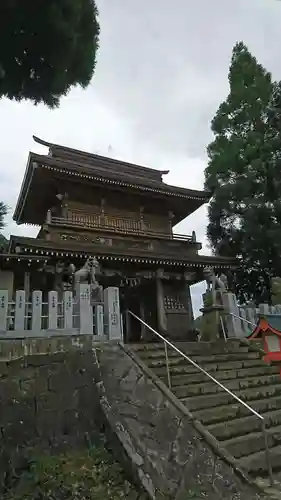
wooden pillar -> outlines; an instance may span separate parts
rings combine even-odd
[[[68,218],[68,206],[67,201],[69,198],[69,196],[67,192],[63,194],[65,195],[64,196],[62,201],[61,212],[62,217],[66,219]]]
[[[192,283],[194,279],[194,273],[185,270],[184,275],[184,305],[187,311],[187,340],[194,341],[197,339],[195,333],[194,316],[192,303],[190,287],[190,283]]]
[[[144,216],[144,207],[141,206],[140,209],[140,225],[141,231],[145,231]]]
[[[104,226],[105,222],[105,206],[106,202],[105,198],[102,198],[101,201],[101,207],[100,224],[102,226]]]
[[[46,217],[46,224],[48,225],[52,223],[52,214],[50,208],[47,212]]]
[[[124,313],[125,315],[125,342],[129,342],[131,339],[130,340],[131,328],[131,316],[128,311],[128,309],[126,309]]]
[[[164,304],[164,294],[162,278],[163,278],[164,270],[162,269],[158,269],[156,273],[156,283],[157,305],[157,317],[159,333],[166,333],[167,331],[167,319]]]
[[[140,320],[141,318],[144,322],[145,320],[145,310],[142,298],[140,301]],[[141,325],[141,338],[144,338],[145,334],[145,327],[142,322]]]
[[[188,310],[189,318],[193,325],[194,317],[193,308],[192,303],[190,287],[190,285],[187,285],[188,304]]]
[[[28,271],[27,270],[24,274],[24,288],[26,300],[26,302],[29,302],[30,300],[30,272]]]
[[[174,213],[171,211],[170,210],[168,214],[169,220],[169,234],[172,238],[173,233],[172,229],[173,225]]]
[[[192,304],[190,288],[190,274],[189,272],[185,272],[184,275],[185,286],[186,306],[188,313],[188,320],[189,320],[191,324],[190,326],[193,326],[194,317]]]

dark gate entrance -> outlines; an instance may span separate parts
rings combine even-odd
[[[128,310],[133,313],[154,329],[157,330],[157,313],[156,290],[156,285],[154,281],[146,281],[134,287],[127,286],[120,289],[120,302],[121,312],[123,319],[123,323],[124,341],[134,343],[144,341],[144,342],[153,340],[153,333],[138,320],[128,313]]]

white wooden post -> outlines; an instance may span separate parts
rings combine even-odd
[[[93,308],[91,304],[91,300],[90,285],[84,284],[80,284],[77,291],[78,307],[79,314],[80,332],[82,334],[93,334]]]
[[[122,340],[121,319],[120,313],[119,294],[119,289],[116,287],[110,287],[104,290],[104,313],[105,317],[108,327],[108,334],[109,340]]]
[[[269,312],[269,304],[263,303],[264,304],[259,304],[259,312],[261,315],[265,314],[265,315],[269,314],[270,310]]]
[[[36,331],[40,332],[41,331],[42,319],[42,291],[37,290],[32,292],[32,331]]]
[[[249,325],[250,330],[253,331],[257,322],[256,320],[256,316],[255,309],[253,308],[247,307],[246,310],[246,318],[253,324]]]
[[[58,292],[54,291],[49,291],[48,294],[48,329],[51,330],[57,330],[58,326]]]
[[[26,295],[24,290],[18,290],[16,291],[15,304],[15,326],[14,328],[16,331],[19,330],[23,331],[25,328],[25,313],[26,305],[25,298],[26,300]]]
[[[8,290],[0,290],[0,332],[6,332],[7,330],[7,326],[8,306]]]
[[[95,335],[102,336],[104,336],[104,310],[103,306],[99,304],[95,306]]]
[[[247,321],[242,321],[241,319],[242,332],[243,330],[244,336],[248,336],[251,332],[252,330],[249,328],[250,326]],[[245,308],[243,307],[244,308],[240,308],[240,315],[242,319],[247,320],[247,313]]]
[[[281,314],[281,304],[280,306],[279,304],[275,306],[276,312],[276,314]]]
[[[63,309],[64,321],[63,323],[64,329],[72,329],[73,327],[73,296],[71,291],[65,291],[63,297]]]

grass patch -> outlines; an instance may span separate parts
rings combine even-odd
[[[77,451],[70,451],[66,453],[58,455],[36,456],[30,461],[26,470],[21,471],[20,477],[14,479],[9,489],[5,494],[3,500],[120,500],[126,498],[137,498],[134,496],[135,491],[133,486],[126,480],[120,467],[105,448],[101,447]]]

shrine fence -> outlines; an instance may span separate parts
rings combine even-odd
[[[223,293],[222,297],[225,313],[224,320],[225,332],[227,337],[237,337],[244,338],[249,336],[253,331],[258,322],[260,316],[265,315],[281,316],[281,305],[271,306],[265,303],[261,304],[256,308],[253,304],[249,304],[241,306],[238,305],[235,294],[230,293]]]
[[[9,301],[8,290],[0,290],[0,338],[14,338],[37,337],[57,335],[63,335],[92,334],[96,337],[111,340],[118,340],[122,338],[122,325],[119,300],[119,289],[111,286],[103,291],[103,302],[97,303],[92,301],[90,285],[80,284],[74,296],[73,291],[65,291],[59,299],[58,291],[49,291],[47,302],[43,302],[43,294],[41,290],[32,291],[31,301],[26,300],[25,290],[16,290],[14,301]]]

